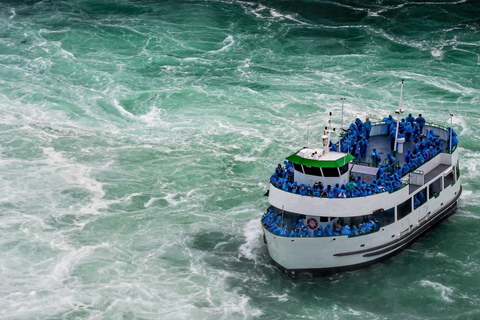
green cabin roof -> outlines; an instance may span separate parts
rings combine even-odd
[[[327,168],[328,167],[341,167],[347,163],[348,163],[355,158],[350,154],[346,154],[342,156],[335,160],[324,160],[320,159],[318,160],[312,159],[308,159],[301,157],[295,153],[285,159],[295,164],[303,165],[311,167]]]

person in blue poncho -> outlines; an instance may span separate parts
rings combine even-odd
[[[273,233],[274,230],[278,228],[279,228],[279,224],[280,223],[276,222],[268,228],[269,231]]]
[[[393,152],[395,144],[395,140],[396,128],[395,130],[391,130],[389,134],[390,142],[390,147]]]
[[[311,237],[312,235],[310,231],[306,226],[302,226],[302,227],[299,233],[300,235],[300,237]]]
[[[318,225],[314,230],[314,237],[322,237],[323,235],[323,229],[321,225]]]
[[[371,122],[367,116],[365,123],[364,121],[365,132],[365,136],[368,141],[370,138],[370,134],[372,126]]]
[[[345,136],[344,135],[340,141],[340,151],[343,153],[347,153],[348,151],[348,142]]]
[[[282,230],[280,234],[280,236],[288,237],[289,235],[289,234],[287,226],[286,226],[282,224]]]
[[[414,197],[414,208],[416,208],[420,206],[421,205],[419,200],[416,194]]]
[[[284,174],[284,170],[282,166],[280,165],[282,164],[278,164],[277,169],[276,167],[275,172],[277,176],[277,177],[282,178]]]
[[[391,165],[395,163],[396,161],[396,160],[388,151],[387,156],[388,165]]]
[[[420,202],[420,204],[422,204],[426,202],[423,192],[419,192],[417,195]]]
[[[403,117],[399,123],[399,131],[402,135],[404,132],[406,123],[404,118]]]
[[[404,156],[404,163],[409,163],[412,157],[412,153],[409,148],[408,150],[407,148],[407,151]]]
[[[352,234],[352,230],[351,230],[349,225],[348,224],[344,226],[343,225],[341,232],[342,235],[348,236]]]
[[[373,148],[371,155],[371,160],[374,165],[374,166],[378,166],[381,162],[381,158],[380,155],[376,149],[377,148]]]
[[[410,112],[409,115],[405,118],[406,122],[412,123],[416,120],[415,119]]]
[[[361,139],[359,142],[360,148],[360,155],[362,159],[366,159],[367,155],[367,148],[369,147],[369,143],[367,139],[362,134]]]
[[[452,136],[451,149],[453,150],[455,145],[458,143],[457,135],[453,129],[450,128],[452,127],[447,127],[448,132],[447,141],[447,150],[450,150],[450,136]]]
[[[386,128],[384,132],[388,134],[389,132],[390,127],[394,121],[393,117],[391,116],[393,115],[389,115],[388,117],[383,118],[383,120],[386,124]]]
[[[331,229],[331,223],[329,222],[324,229],[324,232],[325,236],[332,236],[334,235],[332,230]]]
[[[288,161],[287,163],[286,170],[287,179],[288,181],[293,183],[294,179],[294,167],[292,162]]]
[[[320,187],[318,185],[314,185],[313,190],[313,196],[316,197],[320,197],[321,195],[320,191]]]
[[[279,236],[283,234],[281,233],[284,232],[283,225],[281,226],[279,226],[272,231],[272,233]]]
[[[358,134],[361,135],[365,135],[366,132],[363,122],[358,118],[355,119],[355,123],[357,126],[358,130]]]
[[[338,150],[336,145],[330,141],[329,144],[330,149],[328,150],[332,151],[337,152]]]
[[[420,113],[417,118],[416,117],[415,122],[419,125],[420,129],[420,133],[422,133],[426,122],[424,118]]]
[[[355,161],[360,161],[361,159],[361,149],[359,144],[357,144],[354,152]]]
[[[409,142],[411,139],[412,135],[414,131],[414,129],[410,121],[405,124],[404,136],[405,134],[405,142]]]

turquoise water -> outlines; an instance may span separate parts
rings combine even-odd
[[[480,319],[480,221],[479,170],[480,143],[480,7],[477,1],[269,1],[71,1],[1,1],[0,6],[0,225],[0,318],[5,319],[350,319]],[[463,191],[458,213],[400,255],[370,268],[323,278],[297,280],[287,278],[272,265],[261,237],[260,216],[267,206],[265,191],[276,164],[304,145],[317,143],[331,111],[334,125],[340,125],[341,97],[346,97],[345,120],[368,116],[376,121],[398,109],[401,78],[405,79],[403,107],[408,112],[421,113],[430,121],[448,125],[453,112],[453,126],[459,135]]]

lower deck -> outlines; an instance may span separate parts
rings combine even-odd
[[[417,240],[424,234],[453,213],[455,209],[462,190],[460,183],[449,186],[438,195],[416,209],[406,216],[387,226],[380,226],[376,232],[356,237],[351,237],[342,235],[338,236],[315,238],[291,238],[278,236],[273,234],[264,228],[264,234],[270,255],[276,264],[286,273],[291,276],[295,276],[301,273],[323,274],[360,268],[387,258],[399,252]]]

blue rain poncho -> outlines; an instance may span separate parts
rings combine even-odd
[[[370,138],[370,134],[372,126],[372,125],[368,118],[367,119],[364,123],[365,131],[366,140]]]
[[[332,230],[331,229],[331,223],[327,223],[326,227],[324,228],[324,232],[325,236],[332,236],[334,235]]]
[[[330,141],[329,146],[330,144],[330,151],[334,151],[334,152],[338,151],[337,146],[335,144]]]
[[[410,112],[409,115],[405,118],[406,122],[412,123],[416,120],[415,119]]]
[[[318,226],[318,227],[314,229],[314,237],[322,237],[323,235],[323,230],[321,225]]]
[[[341,232],[342,235],[345,235],[350,236],[352,232],[349,225],[344,225],[346,226],[342,227]]]
[[[299,230],[300,237],[311,237],[312,235],[309,229],[304,226],[303,225],[300,231]]]
[[[388,165],[391,165],[396,162],[396,160],[388,151],[387,156]]]

